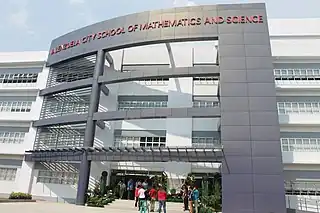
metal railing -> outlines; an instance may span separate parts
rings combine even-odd
[[[286,198],[286,207],[290,209],[293,209],[305,211],[315,212],[319,213],[320,211],[320,206],[319,204],[320,200],[311,198],[294,196],[290,195],[287,195]]]

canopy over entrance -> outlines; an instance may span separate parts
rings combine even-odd
[[[111,147],[104,147],[100,148],[96,147],[83,147],[81,148],[69,148],[47,149],[42,149],[30,150],[26,152],[25,157],[27,161],[80,161],[84,159],[91,161],[125,161],[148,162],[167,162],[171,161],[182,162],[221,162],[225,159],[222,147],[217,148],[211,147],[213,148],[175,147],[125,147],[121,148]]]

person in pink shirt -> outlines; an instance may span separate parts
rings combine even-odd
[[[159,213],[161,213],[161,209],[163,208],[163,213],[166,213],[166,204],[167,194],[163,187],[160,184],[160,190],[159,188],[158,194],[159,210],[158,208]]]
[[[139,200],[139,191],[141,187],[141,185],[138,185],[135,190],[135,207],[137,207],[138,205],[140,211],[140,207],[139,203],[140,205]]]

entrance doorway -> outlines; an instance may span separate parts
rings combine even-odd
[[[126,170],[111,170],[110,183],[110,187],[115,191],[117,196],[118,196],[118,184],[121,180],[123,182],[128,186],[128,184],[129,180],[133,180],[134,184],[135,187],[138,182],[143,182],[147,179],[149,187],[151,187],[153,183],[153,177],[158,176],[160,176],[164,173],[161,171],[144,171]],[[129,194],[126,188],[125,195],[127,195],[129,195],[124,197],[124,198],[133,200],[135,198],[134,197],[127,194]]]

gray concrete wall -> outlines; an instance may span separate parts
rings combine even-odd
[[[219,37],[220,69],[221,131],[221,137],[226,157],[226,161],[223,166],[222,182],[223,186],[223,213],[246,212],[285,212],[285,202],[283,170],[280,146],[280,132],[276,102],[276,95],[267,20],[265,8],[250,10],[234,10],[227,7],[216,11],[219,16],[239,15],[256,13],[264,16],[264,23],[258,24],[246,24],[234,26],[226,25],[218,27]],[[229,170],[227,170],[226,163],[228,164]]]

